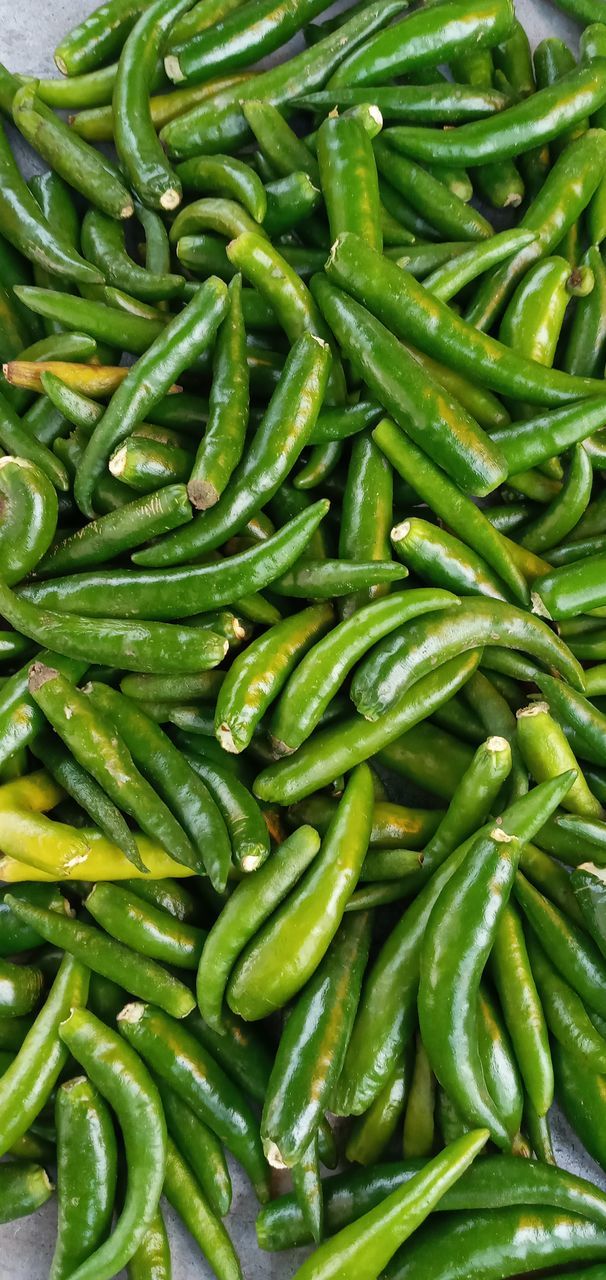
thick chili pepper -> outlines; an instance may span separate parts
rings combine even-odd
[[[62,1085],[57,1093],[55,1108],[57,1136],[57,1171],[59,1211],[58,1236],[49,1275],[50,1280],[64,1280],[94,1253],[107,1237],[110,1229],[115,1196],[117,1156],[116,1141],[111,1115],[100,1093],[85,1077],[78,1077]]]

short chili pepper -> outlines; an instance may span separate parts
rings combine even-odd
[[[50,1280],[64,1280],[94,1253],[109,1234],[115,1195],[117,1167],[117,1147],[111,1114],[101,1095],[86,1077],[78,1077],[60,1085],[55,1104],[55,1117],[57,1133],[57,1174],[59,1215],[57,1241],[49,1274]]]

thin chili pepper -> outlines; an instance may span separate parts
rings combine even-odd
[[[251,136],[241,103],[250,99],[268,101],[277,107],[287,106],[300,94],[322,86],[349,49],[355,48],[373,31],[384,27],[403,7],[403,0],[388,0],[387,7],[382,0],[375,0],[310,50],[305,50],[284,64],[273,68],[250,80],[219,93],[207,104],[201,104],[170,123],[162,130],[161,139],[171,155],[181,158],[190,156],[235,150]]]
[[[180,314],[163,330],[141,358],[128,372],[123,384],[115,394],[102,420],[93,432],[76,477],[75,497],[89,518],[93,513],[91,502],[95,482],[103,471],[106,459],[114,447],[123,440],[145,415],[147,408],[165,394],[183,366],[207,348],[225,314],[227,303],[226,288],[223,282],[211,277]]]
[[[460,608],[425,620],[421,618],[410,620],[403,629],[388,636],[376,647],[358,668],[352,683],[351,696],[358,710],[370,721],[384,714],[420,676],[432,669],[437,661],[445,661],[464,650],[503,639],[505,635],[512,646],[517,645],[553,670],[558,671],[578,687],[583,685],[582,671],[563,643],[554,644],[553,632],[538,618],[501,601],[473,598],[461,602]]]
[[[453,1143],[431,1161],[405,1185],[392,1193],[376,1208],[370,1210],[349,1227],[345,1227],[331,1240],[324,1243],[296,1273],[297,1280],[331,1280],[344,1273],[354,1265],[361,1280],[375,1280],[398,1248],[428,1215],[450,1186],[457,1182],[485,1144],[487,1131],[481,1128],[466,1135]]]
[[[143,1240],[127,1264],[127,1273],[129,1280],[164,1280],[170,1280],[171,1274],[171,1263],[170,1246],[162,1213],[159,1206],[154,1216],[148,1226]]]
[[[248,418],[249,392],[244,325],[241,307],[241,277],[237,276],[229,285],[230,304],[228,313],[220,329],[214,358],[212,382],[207,426],[188,479],[188,495],[194,507],[204,509],[215,504],[225,489],[234,470],[242,455]]]
[[[593,471],[590,453],[580,443],[573,448],[570,464],[561,490],[541,515],[522,526],[519,535],[522,545],[537,553],[549,553],[552,545],[561,541],[574,529],[587,508],[593,485]]]
[[[219,1280],[240,1280],[242,1274],[239,1262],[228,1233],[219,1218],[215,1216],[188,1163],[182,1158],[176,1144],[168,1137],[164,1190],[168,1200],[192,1235]]]
[[[371,95],[387,123],[412,122],[442,124],[446,122],[453,124],[489,115],[504,108],[509,102],[507,96],[489,87],[468,86],[462,83],[438,82],[436,77],[436,82],[421,86],[402,85],[395,89],[383,86],[373,87]],[[295,100],[296,106],[318,112],[336,107],[340,109],[368,102],[369,90],[363,87],[343,87],[304,94]]]
[[[286,4],[281,0],[249,0],[230,13],[218,24],[194,34],[183,43],[171,41],[171,50],[165,59],[166,73],[175,84],[185,80],[192,83],[197,83],[221,72],[248,66],[285,43],[324,8],[322,0],[299,0],[294,4]]]
[[[128,1172],[125,1199],[119,1219],[110,1237],[70,1274],[79,1280],[108,1279],[130,1259],[143,1240],[156,1212],[164,1180],[167,1141],[166,1126],[157,1087],[140,1059],[115,1031],[111,1030],[85,1010],[75,1009],[61,1025],[60,1036],[67,1048],[85,1068],[91,1080],[116,1113],[125,1146]]]
[[[505,585],[491,570],[486,561],[461,541],[438,526],[416,517],[412,517],[391,529],[391,539],[398,556],[416,575],[438,588],[449,589],[462,595],[482,595],[501,600],[510,599]]]
[[[606,1059],[606,1040],[598,1033],[580,998],[552,965],[533,934],[529,938],[529,951],[547,1023],[552,1034],[568,1053],[582,1062],[588,1069],[603,1072]]]
[[[417,443],[431,449],[449,475],[468,491],[476,494],[490,492],[503,477],[503,464],[499,454],[475,421],[413,357],[409,356],[394,336],[365,309],[320,277],[314,277],[315,294],[343,350],[352,361],[358,373],[383,405],[387,405],[397,421]]]
[[[317,643],[292,674],[271,722],[272,739],[280,753],[296,749],[310,734],[355,662],[381,636],[415,614],[455,605],[455,599],[446,593],[422,589],[388,597],[383,602],[375,601],[336,628],[323,640]]]
[[[193,1009],[194,1001],[186,987],[152,961],[107,936],[101,931],[83,922],[60,917],[56,913],[12,897],[10,903],[15,913],[39,931],[46,940],[62,947],[102,976],[120,979],[122,985],[143,998],[155,990],[154,999],[177,1017],[184,1017]]]
[[[431,676],[424,678],[400,700],[396,709],[372,724],[364,724],[358,716],[322,730],[301,747],[295,755],[265,769],[256,779],[253,789],[260,799],[289,804],[310,794],[331,781],[344,769],[350,769],[382,750],[455,694],[476,668],[478,655],[473,653],[447,663]]]
[[[603,1229],[587,1223],[577,1215],[537,1206],[531,1215],[524,1209],[501,1207],[495,1211],[460,1214],[446,1217],[430,1230],[420,1230],[412,1243],[393,1259],[385,1274],[388,1280],[407,1280],[422,1267],[426,1280],[453,1280],[459,1262],[466,1270],[466,1274],[480,1273],[488,1280],[494,1280],[505,1272],[512,1276],[556,1265],[597,1260],[603,1257],[605,1241]]]
[[[212,1028],[222,1032],[222,1001],[230,972],[240,953],[262,924],[292,888],[318,851],[321,843],[317,834],[311,827],[302,827],[283,842],[264,866],[240,883],[232,895],[210,933],[204,947],[198,975],[198,1001],[203,1016]]]
[[[589,936],[525,880],[519,872],[516,878],[515,893],[522,908],[551,962],[566,981],[588,1006],[603,1016],[605,1007],[602,992],[603,957]]]
[[[421,947],[428,919],[440,893],[483,831],[487,834],[492,828],[488,826],[454,850],[411,905],[384,944],[366,981],[341,1084],[334,1104],[340,1114],[360,1114],[373,1101],[393,1070],[412,1031],[416,1008]],[[517,838],[532,839],[543,824],[548,813],[553,812],[572,780],[570,775],[564,775],[519,799],[504,812],[500,824],[506,833]]]
[[[329,279],[349,292],[373,312],[401,338],[495,391],[546,406],[555,406],[576,398],[600,393],[602,388],[599,380],[575,378],[558,370],[537,369],[536,364],[511,351],[458,316],[445,304],[430,295],[409,272],[398,269],[397,264],[379,255],[347,232],[333,247],[326,268]],[[591,166],[586,158],[585,167],[593,172],[602,163],[593,156]],[[322,283],[322,296],[327,292]],[[575,147],[585,144],[584,138]],[[318,278],[316,290],[320,297]]]
[[[570,882],[577,902],[581,912],[583,924],[604,955],[606,945],[606,931],[604,923],[604,901],[606,896],[604,891],[602,870],[589,861],[581,864],[573,872]]]
[[[502,916],[497,929],[490,962],[491,972],[496,984],[503,1012],[526,1089],[538,1116],[543,1117],[552,1105],[554,1085],[548,1034],[540,998],[535,983],[534,971],[528,953],[520,918],[514,907],[509,902]]]
[[[496,44],[509,35],[513,21],[513,8],[507,3],[487,3],[476,5],[463,23],[455,4],[442,3],[428,10],[410,15],[387,32],[372,37],[360,48],[343,60],[329,82],[329,88],[340,88],[345,85],[362,84],[380,85],[395,76],[449,61],[451,55],[457,55],[469,48],[479,48]]]
[[[0,1147],[4,1155],[15,1142],[26,1133],[48,1099],[60,1073],[67,1061],[67,1054],[58,1035],[59,1025],[74,1007],[85,1003],[88,990],[88,970],[70,956],[65,956],[45,1004],[27,1033],[13,1062],[0,1079]]]
[[[210,1055],[186,1028],[152,1005],[128,1004],[118,1017],[118,1026],[123,1036],[150,1065],[155,1072],[187,1103],[197,1116],[213,1130],[243,1166],[250,1177],[259,1199],[264,1203],[268,1198],[267,1168],[263,1155],[257,1121],[242,1092],[229,1078]]]
[[[366,913],[354,913],[342,924],[322,961],[298,1001],[283,1032],[270,1079],[261,1122],[261,1133],[265,1152],[270,1165],[277,1167],[291,1167],[301,1161],[313,1137],[321,1115],[329,1102],[342,1065],[355,1015],[370,942],[370,916]]]
[[[389,1146],[404,1113],[407,1095],[410,1084],[410,1054],[405,1054],[374,1102],[362,1116],[356,1117],[350,1132],[346,1149],[346,1157],[352,1163],[356,1163],[369,1167],[375,1165],[385,1150]],[[265,1247],[260,1230],[258,1230],[259,1247]],[[326,1200],[327,1187],[325,1183],[324,1190]],[[260,1218],[256,1224],[260,1229]]]

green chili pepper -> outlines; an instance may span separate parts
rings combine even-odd
[[[186,190],[204,193],[213,193],[238,200],[257,222],[263,223],[267,207],[267,198],[261,180],[251,167],[240,160],[227,156],[215,155],[213,156],[200,156],[177,166],[176,171]]]
[[[434,1118],[435,1080],[421,1040],[417,1038],[414,1066],[405,1111],[403,1134],[403,1153],[404,1159],[430,1156],[434,1146]]]
[[[488,1280],[494,1280],[505,1271],[511,1276],[534,1269],[603,1258],[606,1237],[601,1229],[570,1213],[537,1207],[531,1215],[524,1209],[501,1207],[496,1211],[450,1215],[428,1230],[420,1231],[406,1249],[396,1256],[385,1273],[388,1280],[407,1280],[422,1267],[426,1280],[453,1280],[458,1264],[466,1268],[466,1274],[481,1273]]]
[[[316,643],[291,676],[272,719],[271,730],[273,743],[280,754],[295,750],[308,737],[340,687],[354,664],[373,643],[411,616],[456,604],[456,599],[443,592],[422,589],[393,595],[382,601],[374,601],[332,630],[326,638]]]
[[[604,954],[606,934],[603,917],[604,909],[603,905],[605,896],[601,869],[590,862],[580,864],[573,873],[570,881],[576,900],[581,912],[583,922],[589,933],[600,949]]]
[[[84,1077],[78,1077],[62,1085],[56,1094],[55,1113],[57,1133],[58,1195],[59,1210],[58,1237],[49,1275],[53,1280],[64,1280],[97,1250],[109,1234],[115,1195],[117,1155],[115,1134],[109,1110],[95,1087]]]
[[[505,1129],[510,1136],[510,1149],[518,1154],[522,1151],[519,1131],[522,1120],[524,1097],[520,1075],[509,1035],[497,1003],[491,996],[487,987],[481,984],[477,1004],[477,1040],[484,1079],[496,1111]],[[468,1126],[460,1110],[456,1109],[467,1132]]]
[[[228,984],[228,1002],[233,1011],[253,1021],[282,1006],[299,991],[318,966],[339,926],[347,900],[355,886],[370,838],[372,801],[370,795],[372,784],[369,768],[360,766],[353,774],[323,842],[320,856],[291,897],[274,915],[239,958]],[[275,964],[275,956],[282,948],[282,939],[291,938],[289,963],[278,970]],[[294,938],[300,939],[296,946],[291,945]]]
[[[167,1198],[182,1219],[220,1280],[239,1280],[242,1275],[238,1259],[226,1230],[209,1205],[189,1165],[181,1156],[177,1147],[169,1136],[164,1188]]]
[[[19,131],[53,169],[88,200],[111,217],[123,219],[130,217],[134,210],[133,200],[113,163],[76,134],[48,107],[37,98],[35,84],[24,84],[15,94],[12,106],[13,119]]]
[[[434,131],[400,125],[389,131],[390,142],[416,160],[460,164],[479,164],[506,159],[556,138],[568,128],[600,108],[606,100],[606,85],[604,60],[595,60],[587,66],[580,66],[525,100],[484,121],[469,123],[439,138]]]
[[[254,6],[251,0],[226,16],[220,24],[193,34],[185,43],[176,43],[171,38],[171,51],[165,59],[166,73],[175,84],[185,80],[194,84],[220,73],[248,66],[285,43],[324,8],[321,0],[297,0],[296,4],[286,4],[277,0],[262,0]]]
[[[344,116],[329,117],[325,119],[318,132],[318,156],[320,181],[327,208],[331,241],[343,231],[350,230],[360,235],[380,251],[382,247],[382,234],[379,207],[379,191],[377,171],[371,140],[356,118]]]
[[[563,800],[563,807],[576,814],[587,817],[600,817],[603,812],[601,804],[592,794],[584,778],[575,756],[559,724],[551,717],[548,703],[536,702],[517,711],[517,738],[526,764],[535,781],[544,781],[568,769],[576,769],[577,776]]]
[[[124,1142],[127,1162],[127,1187],[122,1211],[112,1235],[70,1274],[80,1280],[113,1276],[131,1258],[143,1240],[157,1210],[164,1179],[167,1141],[166,1128],[160,1097],[149,1073],[137,1055],[120,1037],[88,1012],[76,1008],[61,1025],[60,1034],[65,1045],[85,1068],[91,1080],[116,1113]]]
[[[102,976],[120,980],[121,985],[143,998],[153,993],[157,1003],[179,1017],[184,1017],[192,1010],[194,1001],[186,987],[152,961],[105,935],[102,931],[82,922],[60,917],[55,913],[11,897],[11,906],[17,915],[39,931],[46,940],[64,948]]]
[[[251,588],[266,586],[302,554],[313,532],[327,511],[328,504],[325,499],[304,510],[268,540],[232,557],[200,566],[186,566],[182,569],[139,571],[115,569],[106,571],[102,579],[99,571],[88,574],[75,574],[26,587],[19,601],[58,605],[71,614],[71,608],[84,611],[91,618],[96,616],[100,603],[99,588],[102,583],[107,589],[103,594],[103,609],[119,616],[147,617],[150,613],[179,618],[195,616],[206,606],[228,604],[239,594],[246,580]],[[227,650],[222,642],[218,661]],[[208,638],[207,643],[212,653],[213,643]],[[199,662],[197,671],[205,664]],[[170,585],[170,594],[165,589]]]
[[[223,1010],[223,1031],[219,1032],[209,1026],[199,1013],[195,1012],[189,1017],[188,1028],[200,1043],[208,1049],[235,1083],[240,1085],[254,1101],[263,1104],[266,1095],[274,1058],[269,1047],[250,1025],[245,1024],[228,1010]],[[324,1143],[322,1151],[324,1162],[329,1163]],[[339,1162],[335,1158],[333,1168]]]
[[[223,997],[230,973],[239,955],[267,918],[289,892],[317,853],[320,846],[319,836],[311,827],[302,827],[283,842],[262,868],[243,879],[231,896],[209,934],[204,947],[199,969],[197,991],[199,1005],[204,1018],[214,1030],[222,1032],[222,1009]]]
[[[490,834],[474,844],[463,867],[455,874],[440,895],[429,919],[423,945],[420,972],[419,1008],[423,1040],[439,1080],[468,1122],[483,1116],[497,1145],[506,1146],[514,1134],[508,1133],[483,1080],[477,1035],[475,1006],[480,977],[493,943],[497,927],[514,880],[521,843],[496,827]]]
[[[37,577],[49,577],[103,565],[127,551],[188,522],[192,515],[184,485],[164,487],[160,492],[134,499],[117,510],[88,523],[78,531],[57,540],[36,566]]]
[[[183,293],[184,283],[182,277],[170,273],[154,274],[136,264],[125,250],[123,230],[119,223],[96,210],[89,208],[82,223],[82,243],[86,258],[102,271],[108,284],[112,285],[144,301],[155,303],[163,299],[179,297]]]
[[[0,171],[2,175],[2,196],[0,200],[0,229],[4,237],[31,260],[44,269],[58,275],[84,283],[95,284],[103,282],[100,273],[84,261],[71,245],[68,237],[63,234],[60,228],[50,226],[40,209],[34,197],[28,190],[18,170],[4,132],[0,129]]]
[[[380,1206],[370,1210],[353,1224],[344,1228],[330,1241],[323,1244],[297,1272],[297,1280],[329,1280],[355,1265],[361,1280],[375,1280],[398,1248],[427,1216],[448,1188],[459,1179],[485,1144],[488,1131],[481,1129],[466,1135],[449,1146],[406,1184],[386,1198]]]
[[[320,177],[318,161],[313,151],[306,141],[298,137],[279,110],[268,101],[254,99],[243,104],[243,112],[263,155],[272,172],[284,177],[298,170],[307,174],[313,182],[319,183]]]
[[[220,811],[203,782],[160,728],[152,723],[136,703],[107,686],[97,683],[92,686],[91,696],[94,704],[116,728],[143,774],[177,819],[188,836],[215,888],[222,890],[225,886],[230,865],[230,842]],[[173,838],[170,851],[173,856],[179,851]]]
[[[389,1145],[404,1114],[408,1090],[410,1086],[410,1055],[404,1055],[402,1062],[398,1064],[377,1097],[365,1113],[355,1119],[350,1132],[346,1149],[346,1156],[349,1161],[369,1167],[375,1165],[385,1149]],[[261,1234],[260,1219],[258,1219],[259,1232],[258,1237],[260,1247],[265,1247]],[[325,1183],[324,1192],[326,1201],[328,1188]],[[271,1247],[276,1247],[275,1241]]]
[[[127,1273],[129,1280],[171,1280],[171,1265],[170,1246],[162,1213],[159,1206],[154,1216],[148,1226],[143,1240],[127,1264]]]
[[[300,94],[322,86],[349,49],[357,47],[372,31],[382,28],[403,8],[402,0],[390,0],[387,6],[380,0],[376,0],[354,15],[335,32],[330,34],[311,50],[305,50],[286,63],[216,95],[211,104],[201,104],[165,127],[160,138],[171,154],[180,158],[205,153],[234,151],[249,138],[250,132],[241,104],[252,99],[268,101],[277,107],[287,106]]]
[[[125,438],[145,415],[147,408],[165,394],[184,365],[207,348],[225,314],[227,304],[226,289],[224,283],[211,277],[184,309],[158,336],[138,362],[130,369],[124,382],[113,398],[102,420],[94,430],[77,473],[75,485],[76,499],[89,516],[93,515],[91,500],[95,482],[102,473],[106,460],[113,448]]]
[[[476,494],[490,492],[503,479],[503,464],[500,456],[478,425],[418,363],[386,328],[357,303],[335,289],[323,277],[314,277],[313,291],[343,350],[352,361],[356,370],[379,401],[388,407],[402,427],[420,444],[432,451],[450,476],[468,491]]]
[[[295,755],[265,769],[256,779],[254,789],[259,798],[289,804],[310,794],[331,781],[344,769],[350,769],[386,747],[452,697],[471,675],[477,664],[478,656],[473,653],[447,663],[431,676],[424,678],[400,700],[396,709],[372,724],[366,724],[357,716],[321,731],[302,746]]]
[[[120,811],[99,784],[71,754],[56,734],[41,732],[32,745],[32,750],[58,784],[76,801],[91,820],[108,838],[134,859],[138,858],[137,848],[128,824]]]
[[[448,1212],[447,1223],[453,1211],[496,1210],[517,1203],[527,1207],[533,1204],[551,1205],[586,1217],[601,1226],[605,1223],[603,1194],[589,1182],[557,1167],[547,1167],[532,1160],[521,1161],[516,1157],[501,1154],[497,1156],[485,1156],[477,1166],[472,1166],[444,1196],[435,1210]],[[380,1165],[370,1170],[347,1171],[324,1181],[326,1234],[332,1234],[380,1203],[395,1187],[408,1180],[424,1166],[419,1159]],[[272,1251],[300,1246],[310,1242],[301,1213],[291,1193],[274,1200],[260,1211],[257,1220],[257,1235],[259,1246]]]
[[[590,451],[578,443],[574,447],[566,477],[559,494],[555,496],[544,512],[524,525],[520,532],[521,544],[536,553],[549,553],[552,545],[560,542],[575,528],[588,505],[593,485],[593,469]]]
[[[359,667],[352,683],[351,696],[359,711],[368,719],[373,720],[385,713],[421,675],[425,675],[438,662],[446,661],[467,647],[471,648],[507,637],[508,643],[516,643],[554,670],[559,670],[578,686],[583,684],[582,671],[563,644],[554,645],[553,633],[542,621],[510,604],[495,600],[473,598],[461,603],[460,608],[428,619],[413,619],[402,629],[385,638]]]
[[[29,1013],[38,1005],[43,985],[43,977],[41,971],[33,966],[22,964],[16,964],[4,959],[0,959],[0,1007],[4,1016],[18,1017]]]
[[[590,937],[532,886],[519,872],[515,887],[516,897],[551,962],[566,981],[585,1003],[603,1016],[604,1006],[602,982],[603,958]]]
[[[154,78],[157,62],[174,21],[190,7],[188,0],[152,0],[141,13],[127,37],[120,55],[113,96],[114,137],[119,160],[129,179],[131,185],[144,204],[156,209],[173,210],[181,201],[181,185],[159,142],[152,122],[149,104],[149,95]]]
[[[116,885],[97,884],[86,899],[86,908],[105,931],[137,952],[174,967],[195,970],[198,964],[205,936],[204,931],[193,925],[174,920],[167,913],[141,901],[137,896]]]
[[[261,1201],[268,1199],[267,1173],[257,1123],[242,1093],[189,1031],[152,1005],[132,1004],[127,1006],[118,1017],[118,1025],[125,1038],[149,1063],[152,1068],[191,1108],[198,1117],[212,1129],[245,1168]]]
[[[354,1019],[370,942],[370,915],[356,912],[343,922],[327,952],[293,1010],[282,1035],[268,1087],[261,1125],[262,1140],[269,1163],[276,1167],[291,1167],[301,1161],[312,1140],[320,1118],[330,1099],[340,1072]]]
[[[470,548],[438,526],[416,517],[412,517],[391,529],[391,539],[398,556],[415,574],[436,586],[452,590],[464,596],[471,595],[489,596],[501,600],[509,599],[505,585],[491,570],[486,562]]]
[[[576,376],[598,376],[602,369],[606,355],[606,269],[597,246],[591,244],[581,262],[592,271],[594,282],[594,289],[583,298],[577,299],[562,362],[562,366],[566,372]]]
[[[596,555],[557,568],[536,579],[533,587],[544,610],[549,617],[564,618],[574,617],[606,604],[606,599],[600,585],[603,556]],[[588,515],[592,508],[587,508]]]
[[[422,85],[399,85],[397,90],[387,86],[373,87],[370,95],[387,123],[414,122],[425,124],[453,124],[482,117],[503,109],[509,102],[507,96],[490,87],[436,81]],[[304,94],[296,99],[296,106],[318,112],[336,107],[340,109],[368,102],[370,91],[363,87],[343,87]]]
[[[0,1165],[0,1192],[1,1196],[0,1221],[11,1222],[34,1212],[52,1196],[53,1186],[48,1175],[44,1169],[34,1163],[25,1163],[7,1162]]]
[[[548,1026],[552,1034],[568,1053],[580,1060],[587,1069],[602,1072],[606,1061],[606,1040],[598,1033],[580,998],[556,970],[535,938],[531,935],[529,941],[530,956]]]
[[[356,297],[400,337],[497,392],[543,405],[555,406],[576,398],[601,393],[600,380],[578,379],[557,370],[537,369],[536,364],[513,352],[462,319],[438,299],[432,298],[408,271],[399,270],[397,264],[381,257],[349,233],[340,238],[333,248],[326,268],[329,278]],[[592,173],[603,164],[593,153],[583,159],[584,168]],[[569,179],[567,173],[566,200],[569,194]],[[322,284],[322,297],[327,291]],[[585,144],[586,138],[574,146]]]
[[[534,970],[530,962],[520,918],[514,907],[508,904],[499,922],[491,955],[491,972],[496,984],[505,1019],[525,1085],[538,1117],[546,1114],[553,1100],[553,1072],[545,1017],[535,983]]]
[[[59,1039],[58,1028],[71,1009],[85,1002],[88,990],[88,970],[70,956],[65,956],[45,1004],[26,1034],[13,1062],[0,1078],[0,1147],[4,1155],[19,1138],[26,1133],[48,1099],[60,1073],[67,1061],[67,1053]]]
[[[234,662],[217,700],[215,719],[217,737],[226,751],[241,751],[249,744],[255,727],[271,703],[275,699],[304,654],[328,628],[334,616],[329,605],[317,605],[283,621],[259,638]]]
[[[353,442],[342,503],[339,537],[339,553],[353,561],[390,560],[389,530],[393,517],[393,479],[390,465],[368,433],[360,434]],[[342,602],[340,613],[345,620],[370,601],[388,593],[389,589],[378,582],[367,591],[357,591]]]
[[[10,585],[28,575],[37,565],[48,549],[55,534],[58,508],[56,492],[48,476],[37,466],[26,458],[5,456],[0,461],[0,506],[2,510],[2,525],[0,533],[0,577]]]
[[[30,694],[77,760],[120,809],[134,817],[142,829],[155,838],[168,850],[194,869],[199,865],[197,853],[180,824],[137,768],[126,742],[106,715],[105,704],[100,711],[97,699],[79,690],[55,669],[45,667],[38,663],[31,668],[29,682]],[[134,838],[126,829],[120,844],[129,860],[140,870],[145,870],[139,856]],[[112,717],[116,713],[112,703]],[[147,719],[143,723],[147,732]],[[111,838],[116,839],[115,829]]]
[[[483,836],[481,830],[452,852],[442,867],[437,870],[385,942],[367,979],[335,1105],[338,1114],[360,1114],[373,1101],[393,1070],[413,1029],[419,978],[420,953],[428,920],[442,889],[461,865],[476,840]],[[517,838],[532,839],[548,814],[553,811],[572,780],[570,775],[564,775],[559,779],[545,784],[515,802],[502,816],[501,825],[506,833]],[[482,830],[486,835],[492,828],[488,826]]]
[[[458,55],[470,47],[476,49],[497,44],[509,35],[513,22],[513,10],[509,3],[488,1],[476,5],[463,24],[455,4],[449,3],[432,6],[430,10],[413,14],[386,32],[372,37],[356,51],[344,58],[329,82],[329,88],[360,84],[380,85],[396,76],[449,61],[451,55]]]
[[[250,448],[223,495],[211,511],[195,518],[187,534],[172,535],[153,549],[135,555],[137,564],[173,564],[189,563],[193,557],[222,543],[232,534],[239,531],[248,518],[262,507],[275,493],[306,443],[313,427],[326,389],[330,357],[328,346],[310,334],[302,334],[287,357],[282,376]]]
[[[191,1167],[200,1188],[206,1197],[213,1212],[222,1217],[229,1211],[232,1193],[231,1181],[221,1144],[215,1135],[164,1081],[158,1080],[158,1086],[165,1113],[168,1131],[183,1159]]]
[[[392,148],[386,139],[378,138],[374,144],[374,151],[379,172],[412,206],[415,211],[445,237],[461,240],[482,240],[493,236],[493,228],[484,216],[467,204],[449,189],[441,179]],[[359,234],[354,225],[336,227],[336,234],[347,231]]]
[[[229,285],[230,303],[228,313],[220,328],[214,360],[208,422],[188,479],[188,495],[194,507],[204,509],[214,505],[225,489],[235,468],[242,456],[248,419],[249,396],[248,367],[246,361],[246,340],[241,304],[241,277],[237,276]]]

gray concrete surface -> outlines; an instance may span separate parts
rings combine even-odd
[[[16,0],[0,0],[0,58],[11,70],[46,75],[54,73],[52,50],[66,31],[90,11],[96,0]],[[55,1203],[51,1202],[31,1218],[0,1227],[0,1280],[46,1280],[54,1246],[56,1212]],[[233,1206],[227,1223],[241,1258],[246,1280],[290,1280],[303,1258],[303,1253],[264,1255],[257,1248],[254,1227],[257,1205],[240,1170],[232,1168],[234,1188]],[[534,44],[547,35],[559,35],[576,47],[578,28],[546,0],[517,0],[517,8]],[[164,1206],[173,1248],[173,1280],[210,1280],[213,1273],[168,1206]],[[554,1134],[561,1163],[606,1187],[605,1175],[588,1157],[561,1117],[554,1116]],[[41,167],[32,152],[24,146],[20,150],[24,167],[28,172]]]

